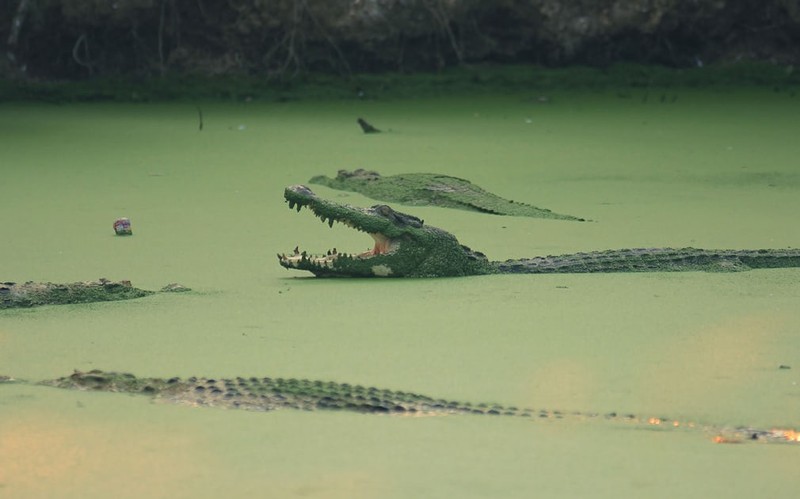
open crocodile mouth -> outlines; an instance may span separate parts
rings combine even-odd
[[[400,241],[386,235],[379,230],[378,226],[392,223],[387,219],[380,219],[394,212],[387,206],[379,205],[368,209],[339,204],[319,198],[307,186],[295,185],[286,188],[284,196],[290,209],[296,209],[298,213],[304,208],[308,208],[313,214],[331,227],[338,222],[371,236],[374,241],[373,248],[365,252],[353,254],[339,252],[335,247],[322,254],[312,254],[303,250],[298,246],[288,253],[277,254],[279,263],[286,268],[309,270],[331,268],[337,260],[366,260],[381,255],[393,254],[399,247]]]

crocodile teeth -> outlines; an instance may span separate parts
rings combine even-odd
[[[290,209],[294,209],[296,202],[292,200],[290,200],[288,201]]]
[[[328,220],[328,224],[331,229],[334,223],[334,220],[332,218]]]

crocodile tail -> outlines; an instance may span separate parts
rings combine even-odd
[[[601,251],[493,262],[498,273],[519,273],[523,274],[552,273],[599,273],[624,272],[709,271],[737,271],[758,268],[777,268],[800,267],[800,249],[719,250],[712,250],[692,248],[639,248]]]

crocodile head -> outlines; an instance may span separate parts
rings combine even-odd
[[[322,199],[304,185],[286,187],[284,196],[291,209],[296,208],[298,212],[305,207],[330,226],[338,222],[370,235],[375,242],[373,250],[358,254],[347,254],[334,250],[318,255],[312,255],[297,248],[288,254],[278,254],[279,263],[286,268],[309,271],[318,276],[367,277],[433,277],[487,274],[490,268],[485,256],[460,244],[454,236],[443,230],[425,225],[422,219],[398,212],[386,205],[376,205],[369,208],[359,208]]]
[[[44,384],[62,388],[92,391],[101,391],[134,393],[155,394],[162,391],[172,383],[177,382],[177,377],[170,380],[163,380],[152,378],[137,378],[131,374],[96,370],[84,372],[76,370],[72,375],[45,382]]]

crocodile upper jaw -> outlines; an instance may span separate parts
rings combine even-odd
[[[357,260],[364,261],[377,256],[390,255],[396,252],[401,244],[401,237],[392,237],[384,233],[381,229],[393,229],[396,233],[399,227],[391,227],[399,220],[403,223],[410,221],[415,225],[422,226],[421,220],[398,213],[384,205],[377,205],[367,209],[334,203],[320,198],[304,185],[294,185],[286,188],[284,196],[290,208],[300,212],[302,208],[307,208],[316,216],[331,227],[337,222],[370,235],[374,241],[374,246],[370,251],[354,254],[341,253],[335,247],[322,254],[311,254],[296,247],[292,252],[277,254],[280,265],[288,269],[307,270],[317,275],[332,275],[335,262],[342,263],[347,260]]]

